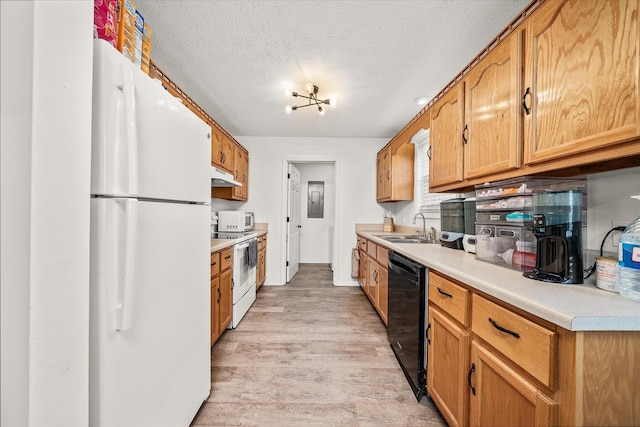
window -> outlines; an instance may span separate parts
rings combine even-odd
[[[449,193],[429,193],[429,163],[430,133],[429,129],[421,129],[412,137],[411,141],[415,146],[415,156],[414,199],[414,213],[423,212],[427,218],[440,219],[440,209],[439,205],[441,201],[461,196],[457,194]]]

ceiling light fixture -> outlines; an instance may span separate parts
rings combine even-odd
[[[419,105],[423,105],[427,104],[428,100],[429,99],[425,96],[420,96],[416,98],[415,97],[415,102]]]
[[[319,90],[318,86],[310,83],[305,84],[305,90],[308,96],[295,92],[288,90],[286,92],[287,96],[299,97],[307,99],[308,103],[303,105],[295,106],[287,105],[285,108],[285,112],[289,114],[297,109],[306,107],[311,106],[316,106],[320,115],[325,115],[325,108],[323,108],[323,105],[328,105],[335,109],[337,102],[337,98],[334,97],[322,100],[318,98],[317,94]]]

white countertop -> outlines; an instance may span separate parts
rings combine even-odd
[[[395,244],[376,237],[380,235],[402,233],[387,233],[380,231],[357,230],[357,234],[393,250],[483,292],[568,330],[575,331],[640,331],[640,303],[623,297],[616,293],[603,290],[595,287],[595,278],[589,278],[584,285],[568,285],[547,283],[526,278],[520,272],[474,259],[475,255],[434,244]]]

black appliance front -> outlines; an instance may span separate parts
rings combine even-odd
[[[392,349],[418,401],[426,392],[426,381],[425,326],[426,311],[425,307],[426,267],[397,253],[389,251],[388,268],[388,338]]]

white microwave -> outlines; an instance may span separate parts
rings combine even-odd
[[[254,216],[253,212],[239,211],[218,211],[218,232],[243,232],[253,230],[254,226]]]

